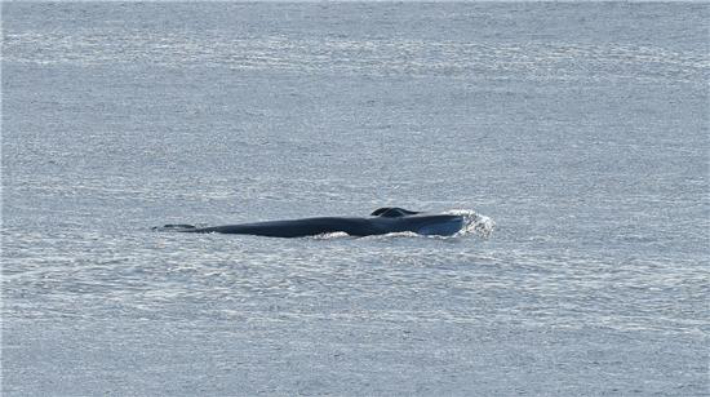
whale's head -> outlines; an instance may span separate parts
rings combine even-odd
[[[417,222],[415,229],[416,233],[422,235],[450,236],[456,234],[463,228],[465,221],[463,217],[458,215],[453,215],[443,214],[441,215],[425,215],[413,217],[412,220]]]
[[[400,230],[414,232],[421,235],[429,235],[448,236],[453,235],[460,231],[463,227],[465,222],[463,217],[459,215],[447,214],[430,214],[412,211],[395,207],[383,207],[374,211],[371,215],[382,218],[390,218],[392,222],[397,222]]]

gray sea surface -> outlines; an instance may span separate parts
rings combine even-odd
[[[296,395],[509,396],[709,396],[709,151],[710,3],[199,3],[2,2],[2,396],[292,396]],[[210,225],[316,216],[364,216],[384,205],[431,212],[460,211],[474,220],[467,232],[448,238],[399,235],[359,238],[340,235],[293,239],[152,232],[151,227],[171,223]]]

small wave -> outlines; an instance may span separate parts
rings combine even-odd
[[[349,233],[343,232],[334,232],[330,233],[326,233],[313,236],[310,238],[317,240],[328,240],[335,239],[353,237],[348,234]]]
[[[162,232],[169,231],[177,231],[177,232],[196,229],[197,228],[193,225],[185,224],[167,224],[163,226],[155,226],[151,228],[151,230],[156,231]]]
[[[382,239],[387,239],[401,237],[409,238],[416,237],[423,237],[423,236],[414,232],[396,232],[383,234],[363,236],[353,236],[345,232],[335,232],[331,233],[327,233],[316,235],[309,238],[319,240],[329,240],[350,238],[367,239],[373,240]]]
[[[484,238],[489,238],[496,226],[495,222],[489,217],[480,214],[472,210],[466,209],[456,209],[445,212],[447,214],[458,215],[464,217],[464,225],[460,231],[455,236],[475,235]]]
[[[362,237],[365,239],[369,239],[373,240],[384,239],[407,238],[412,238],[431,237],[429,236],[424,236],[420,234],[413,232],[394,232],[385,234],[368,236]]]

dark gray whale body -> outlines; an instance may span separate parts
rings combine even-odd
[[[173,229],[181,232],[194,233],[208,233],[241,234],[272,237],[282,237],[287,238],[311,236],[339,232],[343,232],[353,236],[367,236],[403,232],[411,232],[423,235],[435,235],[446,236],[456,234],[464,226],[464,218],[458,215],[442,214],[429,214],[416,212],[403,209],[386,207],[374,211],[368,218],[348,217],[322,217],[252,223],[199,228],[189,225],[167,225],[161,230],[168,230]]]

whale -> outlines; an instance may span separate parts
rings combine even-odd
[[[314,236],[342,232],[352,236],[359,237],[408,232],[426,236],[450,236],[455,234],[463,228],[465,222],[463,216],[450,214],[434,214],[412,211],[396,207],[383,207],[372,212],[369,217],[319,217],[261,222],[205,227],[197,227],[187,224],[169,224],[155,230],[172,230],[184,233],[211,233],[249,235],[271,237],[292,238]]]

